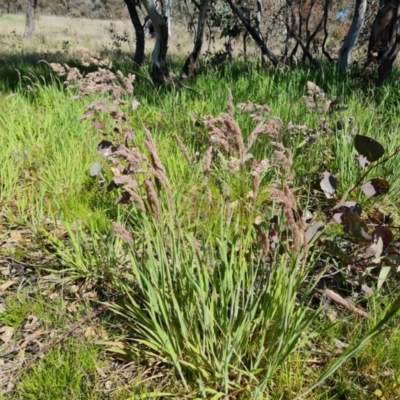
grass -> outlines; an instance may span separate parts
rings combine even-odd
[[[7,190],[2,191],[1,200],[11,214],[25,217],[19,218],[19,222],[27,222],[34,224],[46,217],[53,216],[58,206],[67,211],[72,207],[76,210],[88,201],[86,194],[79,197],[87,180],[86,170],[94,158],[93,151],[98,139],[94,136],[84,138],[84,127],[78,120],[81,107],[76,105],[64,111],[62,102],[68,101],[64,94],[64,99],[58,97],[59,88],[55,85],[42,91],[40,96],[29,99],[24,99],[19,95],[13,98],[2,97],[1,104],[10,110],[6,115],[2,115],[0,123],[2,128],[4,143],[7,149],[1,156],[1,162],[5,164],[1,174],[1,179]],[[71,154],[71,148],[78,151]]]
[[[30,374],[22,380],[19,386],[19,393],[16,398],[27,399],[60,399],[65,397],[78,399],[81,398],[94,398],[91,394],[93,391],[93,384],[97,384],[95,377],[98,375],[96,369],[97,359],[97,349],[92,345],[82,346],[82,340],[76,339],[67,341],[48,353],[46,359],[37,364]]]
[[[63,45],[72,49],[78,45],[85,47],[89,46],[92,49],[98,51],[110,47],[111,39],[107,32],[112,22],[119,32],[127,31],[132,32],[133,30],[130,20],[118,21],[104,20],[82,19],[80,24],[77,24],[75,19],[66,17],[56,17],[41,15],[36,22],[36,37],[32,43],[23,46],[38,51],[47,51],[50,49],[56,49],[61,50],[64,42],[69,45]],[[10,35],[15,38],[14,42],[19,43],[18,37],[22,37],[24,30],[26,17],[24,14],[10,15],[2,14],[0,18],[1,22],[1,36]],[[129,46],[125,44],[124,51],[131,50]],[[133,38],[131,34],[130,38],[133,43]]]
[[[2,181],[7,183],[7,190],[2,192],[2,204],[9,208],[33,222],[56,214],[59,207],[67,215],[95,221],[102,218],[103,209],[96,210],[95,204],[97,195],[86,190],[92,184],[88,174],[89,165],[97,159],[96,146],[99,141],[99,135],[87,121],[82,122],[78,120],[84,113],[84,105],[90,102],[86,100],[70,101],[71,94],[62,91],[56,79],[48,85],[41,85],[40,78],[21,78],[21,90],[13,98],[4,93],[0,100],[7,112],[0,117],[0,122],[4,137],[5,151],[1,154],[2,168]],[[206,96],[207,100],[186,91],[168,93],[162,90],[150,90],[151,86],[143,76],[138,76],[135,96],[141,103],[139,110],[130,116],[129,124],[140,136],[143,123],[151,127],[152,133],[166,150],[163,159],[177,181],[186,174],[183,158],[170,138],[177,133],[191,149],[207,145],[204,136],[192,133],[194,126],[190,117],[193,112],[201,115],[221,113],[225,107],[223,99],[229,86],[233,87],[234,98],[237,103],[250,99],[259,104],[267,103],[271,109],[271,115],[279,116],[286,124],[290,122],[316,126],[318,121],[314,115],[306,114],[300,94],[305,92],[305,84],[310,75],[300,70],[291,76],[283,74],[263,75],[255,69],[243,73],[244,77],[234,76],[240,69],[213,75],[200,76],[195,87]],[[318,132],[319,138],[313,146],[303,145],[305,137],[288,135],[283,140],[294,149],[294,161],[297,178],[296,186],[317,175],[322,167],[340,175],[339,185],[343,189],[357,183],[358,166],[351,162],[354,152],[341,133],[325,137]],[[339,78],[334,76],[331,82],[320,81],[317,74],[316,81],[334,95],[346,98],[347,111],[330,119],[333,126],[336,120],[356,116],[356,127],[360,133],[380,139],[379,132],[386,132],[384,141],[388,155],[395,149],[399,122],[392,117],[396,107],[390,105],[388,110],[384,101],[378,105],[375,99],[365,99],[361,104],[357,98],[360,94],[355,92],[351,94],[345,83],[340,83]],[[391,191],[384,201],[390,204],[399,194],[399,184],[394,173],[396,162],[396,157],[386,165],[384,171],[391,180]],[[261,139],[254,152],[260,159],[271,157],[273,149],[266,140]],[[237,115],[245,137],[255,125],[243,115]],[[33,93],[22,88],[28,85],[33,87]],[[110,119],[104,116],[104,121],[110,124]],[[171,150],[175,157],[168,157]],[[308,156],[313,151],[313,158]],[[31,211],[26,213],[28,206]],[[295,150],[300,143],[301,147]]]
[[[143,164],[134,174],[143,203],[143,211],[132,205],[115,205],[116,191],[107,191],[98,179],[88,176],[91,163],[100,160],[107,183],[113,178],[110,162],[97,155],[97,145],[102,138],[121,144],[125,138],[112,129],[116,123],[108,112],[96,116],[106,127],[104,135],[93,127],[90,120],[79,121],[89,103],[99,99],[109,102],[107,95],[92,95],[75,101],[46,64],[33,65],[19,63],[20,75],[12,70],[15,60],[11,57],[0,64],[4,73],[0,82],[0,135],[3,145],[0,153],[2,265],[0,285],[12,279],[18,282],[4,290],[8,296],[1,300],[0,324],[14,329],[14,337],[0,349],[3,355],[10,344],[21,343],[30,332],[25,330],[28,316],[36,315],[44,332],[38,341],[42,348],[62,337],[75,322],[85,322],[25,371],[2,397],[28,399],[177,398],[249,398],[293,399],[315,383],[325,373],[333,373],[305,398],[314,399],[394,399],[399,396],[398,353],[400,338],[396,316],[357,354],[333,372],[335,363],[345,359],[345,349],[355,348],[379,323],[397,297],[397,278],[393,271],[381,289],[368,296],[358,289],[362,283],[376,289],[376,280],[363,271],[355,272],[338,258],[325,256],[318,244],[306,250],[295,248],[296,232],[290,218],[271,189],[284,191],[284,183],[296,200],[294,207],[312,209],[316,220],[324,219],[330,204],[317,189],[324,170],[339,174],[338,197],[359,180],[360,170],[354,160],[355,151],[345,138],[354,129],[381,142],[389,156],[398,147],[397,89],[366,90],[356,72],[344,78],[328,65],[316,70],[299,68],[288,71],[264,71],[255,63],[237,63],[231,68],[210,69],[188,84],[201,94],[183,89],[156,88],[150,83],[148,65],[136,74],[134,95],[127,96],[128,104],[120,106],[135,136],[129,148],[146,158],[159,173],[163,169],[151,160],[159,156],[168,183]],[[192,114],[217,116],[227,111],[228,88],[232,89],[234,104],[249,101],[270,106],[270,114],[261,116],[266,121],[279,116],[282,127],[274,139],[269,132],[259,136],[250,151],[255,160],[270,160],[261,175],[258,196],[249,197],[253,188],[252,161],[232,171],[238,151],[227,152],[213,143],[213,158],[208,172],[204,174],[205,156],[210,143],[210,131]],[[361,203],[365,216],[379,209],[392,213],[393,225],[398,225],[400,215],[396,207],[400,184],[396,170],[398,156],[378,167],[371,176],[386,178],[392,187],[387,195],[370,199],[355,191],[351,198]],[[302,97],[307,91],[307,81],[316,82],[330,97],[339,96],[348,109],[340,113],[327,114],[307,113]],[[368,320],[328,303],[319,293],[325,286],[348,296],[372,316]],[[258,123],[237,108],[232,116],[241,129],[232,146],[247,142]],[[269,219],[280,214],[281,243],[264,258],[262,237],[269,234]],[[346,251],[360,254],[363,247],[347,239],[340,228],[331,226],[322,233],[322,240],[333,240]],[[288,169],[277,158],[277,141],[293,152],[293,166]],[[85,318],[100,302],[109,305],[109,311],[87,322]],[[177,144],[176,135],[182,140],[192,160],[189,165]],[[289,122],[310,128],[305,132],[286,129]],[[155,148],[150,148],[144,127],[150,129]],[[146,180],[157,183],[154,200]],[[346,120],[345,131],[335,129],[338,119]],[[5,357],[8,366],[17,360],[13,352]],[[133,98],[141,103],[137,111],[129,107]],[[23,360],[29,361],[35,355],[26,351]],[[177,71],[183,60],[170,62]],[[330,267],[318,278],[318,274],[325,265]],[[128,65],[121,63],[121,70],[128,72]],[[116,158],[115,166],[126,161]]]
[[[131,57],[135,49],[135,38],[133,26],[129,18],[122,20],[99,20],[83,18],[77,19],[58,16],[40,15],[36,22],[35,28],[36,32],[34,40],[28,41],[22,40],[25,24],[25,14],[18,14],[12,15],[0,14],[0,41],[3,47],[3,52],[19,64],[23,61],[33,61],[53,59],[64,60],[66,55],[69,60],[79,57],[77,53],[80,48],[85,48],[101,53],[103,57],[112,57],[125,58],[131,65]],[[193,47],[193,35],[188,32],[187,26],[176,18],[173,25],[173,35],[169,41],[169,55],[176,56],[189,55]],[[224,39],[216,37],[209,50],[216,52],[224,49]],[[253,57],[259,54],[256,46],[249,42],[247,46],[249,56]],[[146,45],[145,50],[146,57],[150,57],[153,48],[154,40],[149,40]],[[233,50],[235,55],[239,55],[241,50],[241,40],[233,42]],[[114,29],[117,34],[126,37],[126,41],[117,40],[110,32],[110,28]],[[139,16],[144,21],[144,14]]]

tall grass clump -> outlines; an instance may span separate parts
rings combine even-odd
[[[199,241],[196,237],[170,215],[165,216],[161,225],[148,218],[143,219],[141,227],[143,239],[139,249],[129,248],[129,265],[123,277],[117,277],[115,282],[122,299],[111,308],[129,320],[131,342],[130,349],[138,358],[155,358],[159,363],[173,366],[187,389],[207,395],[227,395],[236,393],[257,398],[272,386],[274,375],[289,357],[309,336],[308,328],[317,314],[308,308],[311,288],[306,279],[311,265],[304,263],[305,252],[304,248],[296,254],[290,251],[275,252],[269,262],[262,261],[254,244],[254,230],[251,225],[244,226],[238,217],[224,218],[226,208],[222,205],[217,231]]]
[[[275,374],[288,358],[310,335],[309,326],[319,313],[309,307],[313,282],[307,279],[314,264],[312,253],[305,240],[305,220],[294,220],[297,207],[293,189],[292,153],[282,143],[281,122],[275,118],[270,118],[268,106],[246,102],[236,106],[257,124],[246,138],[234,118],[235,108],[230,90],[228,97],[228,110],[217,116],[209,115],[198,117],[198,123],[209,144],[196,155],[191,154],[180,137],[175,137],[180,153],[164,162],[150,131],[144,128],[144,136],[129,129],[124,108],[128,103],[120,97],[133,92],[132,79],[103,69],[83,77],[75,69],[53,64],[53,71],[67,76],[67,89],[78,89],[77,99],[96,92],[110,93],[112,102],[105,100],[90,103],[84,115],[100,133],[108,131],[101,115],[109,113],[113,117],[114,130],[123,134],[123,139],[114,143],[104,138],[97,149],[104,162],[92,164],[91,174],[98,177],[100,186],[112,193],[116,190],[115,203],[119,205],[122,217],[113,224],[114,235],[109,235],[108,242],[96,241],[96,250],[77,233],[70,252],[63,250],[65,260],[71,267],[78,266],[82,277],[92,279],[96,272],[110,283],[118,299],[109,306],[127,321],[129,344],[124,350],[138,362],[154,360],[157,367],[170,366],[171,374],[178,378],[187,393],[217,398],[229,395],[260,398],[272,387]],[[270,159],[258,159],[251,151],[260,136],[269,137],[276,154]],[[270,230],[270,222],[259,215],[264,201],[281,216],[278,231]],[[113,257],[101,256],[105,263],[112,259],[113,268],[93,265],[91,253],[104,254],[104,246]],[[130,107],[134,111],[140,104],[134,101]],[[176,175],[178,170],[187,170],[184,175]],[[91,264],[90,271],[83,266]]]
[[[157,368],[170,367],[172,375],[179,379],[187,393],[218,398],[229,395],[260,398],[272,388],[274,376],[290,355],[310,337],[310,325],[319,312],[309,306],[314,283],[307,278],[314,265],[313,255],[305,240],[306,220],[293,218],[298,212],[292,185],[294,176],[290,151],[281,142],[279,121],[268,116],[270,108],[249,102],[237,106],[258,123],[246,140],[234,118],[233,98],[229,91],[228,111],[216,116],[203,116],[198,122],[209,137],[209,146],[197,162],[178,136],[177,141],[181,154],[175,163],[187,163],[191,172],[184,183],[169,175],[172,161],[164,165],[150,131],[145,128],[144,139],[128,131],[121,145],[104,140],[99,144],[99,154],[105,158],[104,173],[112,176],[107,190],[119,189],[120,194],[115,200],[125,211],[120,221],[112,223],[115,234],[110,236],[113,246],[106,245],[118,260],[108,278],[119,299],[109,307],[127,321],[129,342],[124,352],[140,362],[154,361]],[[276,150],[274,158],[258,160],[250,151],[260,135],[269,136]],[[269,230],[269,222],[257,214],[262,203],[261,192],[267,197],[267,201],[280,215],[279,231]],[[98,112],[107,111],[107,106],[92,103],[85,117],[95,118],[94,125],[103,130],[105,126],[97,121]],[[84,241],[74,240],[76,258],[82,256]],[[261,182],[268,177],[271,187],[268,193],[261,189]],[[100,175],[100,163],[92,165],[93,175]],[[116,123],[123,132],[125,119],[121,116]],[[123,102],[114,100],[114,115]],[[186,212],[188,203],[196,207],[197,211]],[[183,190],[190,183],[191,191]],[[241,185],[240,191],[230,190]]]

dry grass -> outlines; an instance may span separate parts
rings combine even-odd
[[[15,48],[46,54],[68,49],[70,56],[74,56],[76,49],[83,47],[93,51],[100,52],[104,57],[119,49],[112,38],[110,30],[111,25],[118,35],[127,37],[128,41],[119,43],[120,49],[124,54],[131,55],[135,50],[135,33],[130,19],[112,20],[77,19],[65,17],[39,15],[36,28],[36,38],[32,41],[23,41],[19,40],[22,36],[25,24],[25,14],[10,15],[0,14],[0,43],[3,52],[8,49],[15,54]],[[278,12],[283,4],[279,1],[268,5],[265,9],[263,15],[263,33],[272,51],[277,54],[282,53],[285,42],[286,29],[283,22],[283,14]],[[192,51],[194,34],[188,31],[186,21],[180,21],[177,17],[173,19],[172,36],[169,41],[169,53],[171,57],[185,58]],[[334,4],[329,12],[329,36],[326,46],[332,57],[337,57],[344,38],[352,19],[351,10],[349,16],[345,21],[341,22],[336,19],[336,13],[342,5]],[[312,32],[323,16],[323,9],[321,1],[317,3],[313,10],[310,22]],[[220,37],[219,32],[214,31],[215,41],[211,43],[209,50],[214,53],[225,51],[225,39]],[[247,45],[247,55],[251,60],[260,57],[260,52],[253,39],[248,38]],[[231,42],[234,58],[243,55],[243,39],[242,35]],[[322,28],[316,37],[311,51],[318,57],[322,57],[321,46],[324,34]],[[363,47],[361,43],[356,47],[354,58],[365,56],[365,37]],[[154,45],[154,39],[150,39],[146,44],[145,56],[150,56]],[[300,12],[306,20],[310,7],[310,2],[306,1]],[[207,50],[209,45],[206,30],[203,52]],[[295,40],[290,39],[290,48],[295,47]]]
[[[129,34],[129,38],[132,44],[134,43],[134,35],[132,25],[130,20],[117,20],[113,21],[109,20],[75,19],[66,17],[44,16],[40,16],[36,23],[36,38],[32,41],[24,41],[24,48],[29,48],[41,46],[47,50],[59,50],[64,42],[69,42],[71,49],[78,46],[83,46],[95,51],[100,51],[111,45],[111,37],[109,31],[110,24],[114,24],[117,31],[121,34],[126,30]],[[19,15],[6,15],[0,16],[0,37],[9,35],[14,31],[16,36],[22,37],[25,25],[25,16],[21,14]],[[125,43],[122,50],[127,51],[131,50],[129,45]]]
[[[19,40],[23,35],[25,24],[25,14],[10,15],[0,14],[0,41],[4,51],[11,50],[14,54],[16,41],[20,50],[51,53],[62,50],[64,46],[68,47],[71,56],[76,50],[83,47],[93,51],[100,52],[113,49],[113,41],[109,29],[111,25],[121,37],[126,31],[128,38],[128,42],[121,42],[121,51],[131,55],[135,49],[135,33],[130,19],[115,20],[74,19],[74,18],[51,16],[39,16],[36,25],[36,36],[34,40],[28,41]],[[193,34],[188,31],[185,24],[174,20],[171,37],[169,43],[169,56],[186,57],[193,49]],[[210,50],[217,51],[224,49],[224,39],[218,39],[211,46]],[[241,39],[233,43],[234,54],[238,56],[242,47]],[[154,38],[146,42],[146,55],[150,55],[154,45]],[[252,43],[248,45],[249,53],[257,53],[256,48]],[[205,41],[204,50],[209,46]]]

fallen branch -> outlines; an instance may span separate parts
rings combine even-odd
[[[366,312],[350,303],[350,302],[346,300],[341,296],[335,292],[329,289],[324,290],[326,291],[320,291],[321,293],[325,293],[325,294],[329,299],[346,308],[351,311],[356,313],[368,319],[370,318],[370,315]]]

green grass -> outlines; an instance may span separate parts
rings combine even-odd
[[[23,215],[32,222],[54,215],[59,206],[70,219],[102,220],[102,210],[95,207],[99,199],[93,191],[87,190],[91,183],[87,173],[90,163],[96,160],[96,145],[99,141],[99,136],[88,121],[78,121],[90,99],[70,102],[71,94],[61,91],[57,79],[44,78],[49,84],[44,86],[42,79],[31,77],[21,78],[19,94],[11,98],[5,92],[0,99],[2,108],[8,111],[0,117],[0,124],[4,146],[0,161],[2,165],[1,180],[6,187],[1,193],[0,201],[8,209],[12,204],[19,216]],[[389,155],[397,145],[399,122],[395,117],[396,108],[391,105],[392,97],[380,94],[372,98],[367,97],[356,87],[350,88],[350,79],[341,79],[334,73],[316,71],[313,76],[300,69],[289,73],[260,73],[256,67],[238,66],[232,70],[199,76],[193,87],[205,95],[200,97],[183,89],[178,92],[152,88],[145,73],[138,74],[135,96],[141,103],[139,110],[129,116],[129,124],[140,136],[144,122],[149,127],[164,151],[161,156],[176,179],[180,181],[179,173],[187,175],[184,166],[175,162],[175,158],[182,158],[172,138],[175,133],[179,135],[187,146],[195,152],[207,145],[207,139],[203,131],[195,128],[191,119],[191,113],[217,115],[225,109],[227,88],[231,87],[236,104],[250,99],[258,104],[268,104],[271,109],[271,115],[280,117],[284,123],[305,124],[312,129],[316,129],[319,116],[306,114],[301,96],[306,93],[306,81],[312,79],[327,91],[328,95],[343,98],[348,107],[347,111],[327,118],[332,127],[338,119],[356,118],[356,129],[361,133],[382,140]],[[293,136],[287,133],[282,139],[294,152],[296,176],[296,185],[311,184],[310,180],[318,178],[322,168],[340,174],[339,187],[342,192],[357,181],[359,173],[357,165],[351,161],[355,153],[351,145],[345,142],[344,133],[338,132],[329,135],[316,131],[317,140],[313,145],[297,146],[305,140],[302,135]],[[393,159],[375,172],[383,172],[391,181],[391,192],[383,201],[389,204],[398,197],[400,186],[395,173],[397,158]],[[268,138],[260,138],[253,152],[260,158],[270,158],[273,152]],[[255,125],[243,113],[238,113],[237,119],[245,137]],[[33,88],[33,92],[25,90],[28,84]],[[377,98],[381,98],[381,102],[377,104]]]
[[[36,364],[29,374],[22,378],[18,386],[18,395],[13,398],[37,400],[38,399],[62,399],[66,398],[77,399],[95,399],[96,397],[92,395],[95,389],[97,373],[96,371],[97,357],[97,350],[93,345],[84,343],[79,339],[71,339],[49,351],[45,359]]]
[[[400,344],[396,319],[385,328],[384,332],[367,345],[357,356],[348,361],[335,373],[319,387],[305,397],[314,399],[359,399],[363,398],[372,399],[379,397],[375,392],[380,390],[385,398],[394,399],[399,395],[398,380],[398,359],[392,355],[397,352]],[[388,305],[389,299],[383,300],[382,295],[368,299],[371,305],[372,315],[371,321],[367,322],[351,315],[341,315],[340,321],[332,328],[323,330],[328,324],[326,316],[320,320],[320,335],[317,340],[308,345],[303,352],[295,354],[282,375],[278,375],[278,380],[275,398],[280,398],[278,393],[285,398],[294,398],[306,387],[315,382],[315,377],[330,369],[346,349],[339,348],[334,340],[340,340],[351,348],[368,332],[383,315],[383,306]]]
[[[229,172],[230,155],[214,146],[213,162],[206,180],[202,172],[204,155],[210,143],[208,130],[194,121],[192,114],[216,116],[227,110],[227,90],[231,88],[235,104],[249,100],[270,106],[270,116],[281,117],[283,128],[276,139],[293,152],[292,185],[299,208],[311,207],[320,220],[330,203],[315,191],[324,170],[338,175],[338,197],[359,180],[360,174],[352,144],[345,139],[353,127],[337,132],[336,121],[353,117],[358,132],[379,140],[389,156],[399,146],[396,90],[381,89],[370,95],[355,74],[343,77],[327,65],[318,70],[262,71],[258,65],[238,63],[233,67],[204,73],[188,84],[202,95],[183,89],[154,88],[150,81],[148,67],[137,73],[134,94],[122,108],[135,135],[133,147],[146,156],[144,125],[150,130],[171,186],[172,205],[165,184],[157,192],[162,217],[158,223],[144,195],[145,214],[130,206],[113,204],[118,194],[105,190],[89,173],[90,164],[99,160],[96,147],[101,138],[121,143],[124,137],[112,130],[114,122],[108,113],[96,117],[106,125],[107,136],[101,137],[88,120],[79,121],[90,101],[107,99],[107,95],[95,95],[75,101],[42,63],[35,70],[20,63],[21,79],[12,70],[11,60],[0,65],[6,73],[0,83],[0,140],[2,228],[5,239],[12,230],[29,227],[36,248],[52,252],[51,263],[36,264],[35,275],[39,281],[55,279],[55,290],[63,289],[51,312],[47,309],[39,291],[34,293],[35,307],[16,297],[10,297],[0,323],[20,330],[29,311],[39,316],[45,323],[64,332],[71,321],[63,317],[66,306],[76,298],[67,289],[74,283],[95,287],[100,296],[95,300],[109,303],[116,314],[99,320],[115,343],[127,338],[125,347],[114,347],[115,355],[134,362],[133,378],[127,382],[114,380],[122,389],[108,392],[101,386],[96,366],[108,363],[97,340],[80,340],[80,331],[44,355],[16,383],[20,399],[78,399],[167,397],[218,398],[235,395],[242,399],[292,399],[315,383],[321,375],[335,365],[343,351],[334,344],[336,338],[353,348],[381,321],[397,294],[395,272],[382,290],[369,297],[360,295],[359,305],[372,315],[368,321],[333,306],[320,308],[320,298],[313,296],[315,285],[326,285],[347,295],[357,290],[357,284],[347,282],[345,271],[333,280],[315,280],[315,272],[329,262],[332,270],[336,261],[320,256],[318,245],[310,249],[308,256],[292,247],[295,236],[289,225],[281,224],[287,237],[265,262],[260,256],[261,242],[253,223],[258,215],[267,221],[275,214],[286,217],[268,190],[288,182],[290,174],[272,160],[277,149],[269,135],[260,136],[250,151],[256,160],[269,159],[271,164],[263,174],[257,200],[247,196],[252,188],[251,161],[235,173]],[[350,359],[307,397],[311,399],[376,398],[379,389],[388,400],[398,396],[400,335],[397,316],[357,356]],[[356,190],[350,198],[360,202],[366,214],[378,206],[393,213],[395,224],[400,218],[396,205],[400,190],[400,179],[396,169],[399,158],[395,157],[372,172],[371,177],[385,177],[392,186],[387,196],[368,199]],[[323,115],[307,113],[302,98],[307,93],[306,81],[314,81],[331,97],[340,97],[348,108],[339,114]],[[258,123],[237,109],[234,114],[245,142]],[[127,228],[133,236],[134,246],[123,242],[110,226],[114,220]],[[307,126],[315,140],[311,145],[303,133],[293,133],[284,128],[290,123]],[[193,161],[190,167],[176,143],[176,134],[182,139]],[[19,246],[19,261],[31,261],[30,247]],[[337,227],[325,229],[326,239],[346,236]],[[0,254],[16,258],[16,245],[8,242]],[[94,304],[80,297],[80,315],[88,313]],[[140,194],[144,196],[143,180],[154,176],[136,174]],[[112,178],[109,162],[100,159],[107,180]],[[359,280],[375,288],[377,282],[365,274]],[[134,96],[142,105],[132,112],[129,105]],[[327,314],[336,310],[338,322],[334,325]],[[58,232],[49,221],[65,223]],[[323,119],[332,132],[322,130]],[[260,226],[268,234],[268,223]]]

